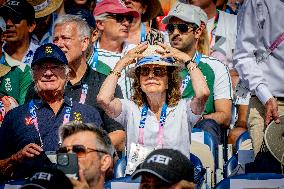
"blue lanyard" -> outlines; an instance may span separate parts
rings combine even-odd
[[[163,105],[160,117],[159,126],[159,131],[157,140],[158,146],[162,146],[163,144],[164,128],[165,124],[166,114],[167,107],[168,107],[166,103],[163,104],[165,105]],[[141,118],[139,128],[139,134],[138,143],[144,145],[144,134],[145,122],[147,117],[148,107],[146,104],[144,104],[141,111]]]
[[[5,57],[4,53],[2,53],[0,61],[0,64],[4,64],[5,62]]]
[[[88,84],[83,84],[82,87],[82,91],[80,96],[80,100],[79,103],[84,104],[85,104],[86,99],[88,91]]]
[[[0,124],[3,120],[5,115],[5,108],[3,103],[1,99],[0,102]],[[1,123],[0,125],[1,127]]]
[[[190,77],[188,73],[185,78],[185,79],[182,80],[181,93],[183,93],[183,92],[187,86],[190,80]],[[202,54],[198,52],[196,52],[194,60],[198,66],[198,64],[199,64],[202,57]]]
[[[146,40],[146,28],[144,24],[142,22],[141,27],[141,34],[140,38],[141,42],[147,41]]]
[[[36,130],[38,132],[39,140],[40,138],[41,147],[43,147],[43,141],[40,133],[39,128],[38,118],[35,109],[36,111],[36,106],[33,99],[29,103],[29,112],[31,117]],[[67,106],[65,109],[64,119],[63,120],[63,124],[64,124],[68,123],[70,119],[71,112],[72,100],[71,102],[71,106]]]
[[[94,46],[92,56],[90,57],[89,64],[93,70],[94,68],[95,70],[98,60],[98,48],[97,41]]]

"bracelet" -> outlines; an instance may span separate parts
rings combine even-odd
[[[190,71],[188,72],[191,72],[197,68],[199,67],[196,65],[192,66],[186,68]]]
[[[109,74],[113,74],[116,75],[119,79],[121,76],[121,72],[120,72],[113,70],[109,72],[111,73]]]

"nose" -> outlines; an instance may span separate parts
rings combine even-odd
[[[60,38],[56,38],[58,39],[53,40],[53,43],[62,49],[64,46],[64,41]]]
[[[149,73],[148,77],[151,78],[152,78],[156,75],[154,75],[154,71],[151,69],[149,72]]]
[[[14,24],[10,18],[9,18],[5,20],[7,26],[8,25],[14,25]]]
[[[52,70],[50,69],[52,68],[47,67],[44,71],[44,76],[52,76],[53,74]]]

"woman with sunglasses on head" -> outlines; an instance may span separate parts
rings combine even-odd
[[[129,8],[130,8],[138,12],[140,16],[134,19],[132,25],[131,23],[130,32],[131,35],[128,36],[127,41],[128,42],[132,44],[138,44],[141,42],[147,41],[150,44],[157,44],[157,42],[164,42],[164,38],[163,34],[159,31],[153,28],[152,27],[152,19],[156,19],[156,18],[159,14],[163,14],[162,7],[159,0],[122,0],[128,9]]]
[[[165,45],[148,45],[144,42],[131,50],[118,62],[113,70],[103,84],[97,97],[98,102],[108,115],[126,127],[127,135],[127,152],[128,160],[127,173],[132,173],[136,167],[150,151],[156,148],[170,148],[177,149],[187,156],[189,156],[190,135],[192,127],[201,117],[209,92],[205,79],[195,63],[190,63],[188,66],[189,73],[192,77],[192,82],[195,95],[192,99],[181,99],[180,86],[180,79],[178,73],[182,64],[191,59],[186,54],[176,49],[171,48]],[[113,96],[118,79],[122,70],[128,65],[135,62],[135,58],[139,58],[129,75],[135,79],[133,84],[134,94],[130,100],[114,98]],[[175,57],[180,61],[178,62],[171,58],[165,58],[171,51],[175,51]]]

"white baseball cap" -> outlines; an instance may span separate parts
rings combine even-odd
[[[0,29],[1,27],[2,31],[5,31],[6,29],[6,24],[3,18],[3,17],[0,16]]]
[[[200,26],[201,22],[199,14],[192,6],[192,5],[184,3],[177,1],[175,5],[172,7],[167,16],[163,18],[162,22],[165,24],[168,24],[170,19],[173,17],[176,17],[184,21],[189,23],[193,23],[199,26]]]

